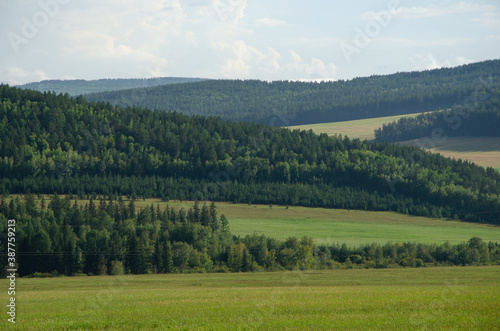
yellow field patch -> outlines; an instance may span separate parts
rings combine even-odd
[[[433,144],[431,138],[422,138],[409,141],[401,142],[402,145],[421,146],[434,153],[438,153],[444,156],[459,159],[471,161],[481,166],[486,167],[500,168],[500,137],[449,137],[443,142]]]
[[[329,135],[333,135],[337,134],[346,135],[350,138],[358,138],[362,140],[371,140],[375,139],[374,130],[379,128],[383,125],[397,120],[403,117],[416,117],[422,113],[414,113],[412,114],[391,116],[365,119],[348,121],[325,123],[312,124],[287,127],[290,129],[311,130],[311,128],[316,134],[325,133]]]

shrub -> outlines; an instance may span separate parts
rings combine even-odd
[[[125,274],[124,273],[124,269],[122,261],[112,261],[111,264],[110,271],[110,275],[116,276]]]

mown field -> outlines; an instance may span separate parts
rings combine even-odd
[[[383,125],[399,119],[403,117],[412,117],[420,115],[422,113],[413,113],[415,114],[400,115],[365,119],[339,122],[323,123],[294,126],[287,127],[291,129],[312,130],[317,134],[322,133],[326,133],[329,135],[341,134],[346,135],[350,138],[358,138],[362,140],[371,140],[375,139],[374,130],[379,128]]]
[[[17,310],[16,325],[7,325],[7,315],[3,312],[2,329],[31,330],[127,330],[180,329],[184,330],[283,329],[303,330],[360,329],[398,330],[425,329],[491,330],[499,327],[500,315],[500,266],[486,267],[463,267],[407,269],[361,269],[325,271],[219,274],[162,275],[47,278],[18,279],[16,295]],[[1,290],[0,301],[6,311],[7,291]],[[8,285],[6,280],[0,280],[0,286],[6,289]]]

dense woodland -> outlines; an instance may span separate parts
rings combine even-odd
[[[0,193],[6,195],[17,193],[72,194],[82,197],[88,194],[98,194],[115,198],[119,196],[221,201],[394,211],[415,215],[441,217],[496,224],[500,224],[500,174],[491,168],[485,169],[466,161],[448,159],[416,148],[383,143],[374,143],[338,136],[317,135],[310,131],[295,131],[258,124],[230,122],[213,117],[189,116],[173,112],[153,111],[136,107],[123,109],[107,103],[88,102],[82,97],[73,99],[66,96],[19,89],[0,85]]]
[[[449,110],[422,114],[416,117],[406,117],[390,123],[375,131],[376,140],[393,142],[409,140],[425,137],[431,137],[439,134],[439,139],[450,136],[500,136],[500,89],[497,88],[494,95],[483,95],[486,100],[479,102],[479,96],[473,104],[457,106]]]
[[[458,245],[405,243],[370,244],[353,247],[338,244],[316,246],[311,238],[306,237],[278,240],[257,235],[249,235],[243,238],[232,236],[229,231],[227,219],[223,215],[218,218],[216,206],[196,203],[192,209],[176,211],[168,207],[163,211],[153,205],[138,211],[133,200],[125,202],[119,197],[117,201],[105,200],[93,201],[80,205],[69,197],[62,199],[55,194],[48,202],[42,199],[39,204],[33,195],[27,195],[22,199],[0,200],[0,233],[6,234],[7,219],[15,219],[18,272],[21,276],[77,275],[82,273],[93,275],[133,273],[212,272],[308,269],[415,267],[443,265],[475,265],[500,263],[500,245],[491,242],[487,243],[476,237]],[[0,240],[0,251],[6,252],[7,240]]]
[[[110,79],[88,80],[46,80],[39,82],[35,82],[17,86],[18,88],[29,89],[44,92],[54,92],[57,94],[63,94],[67,93],[71,96],[76,96],[84,94],[108,91],[115,91],[127,89],[151,87],[155,86],[172,84],[187,83],[203,81],[205,79],[193,78],[169,77],[162,77],[160,78],[134,79]]]
[[[344,81],[314,83],[282,81],[268,82],[253,80],[212,80],[195,83],[160,86],[151,88],[127,90],[86,95],[88,100],[109,102],[114,105],[125,106],[138,106],[151,109],[174,111],[190,115],[216,116],[237,121],[252,121],[281,126],[329,122],[396,115],[450,108],[455,104],[461,103],[478,89],[483,89],[485,85],[498,84],[500,76],[500,60],[493,60],[456,67],[417,72],[399,73],[391,75],[367,77]]]

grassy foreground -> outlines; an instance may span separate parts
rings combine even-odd
[[[161,275],[56,278],[42,279],[17,279],[17,325],[7,323],[7,315],[3,312],[2,329],[35,330],[105,329],[110,330],[186,329],[216,330],[239,329],[381,329],[494,329],[498,327],[500,319],[500,267],[457,267],[449,268],[344,270],[295,272],[221,274]],[[8,299],[6,291],[0,291],[0,301],[4,308]],[[0,287],[7,288],[7,280],[0,280]]]

